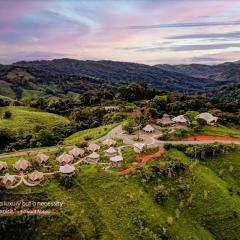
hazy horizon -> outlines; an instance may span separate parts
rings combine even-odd
[[[33,1],[25,0],[13,0],[9,1],[0,1],[0,23],[1,27],[0,38],[0,63],[7,64],[19,61],[44,60],[67,58],[82,60],[108,60],[141,63],[150,65],[161,64],[181,64],[198,63],[211,65],[229,61],[229,62],[240,60],[240,33],[239,29],[240,23],[239,13],[240,9],[240,2],[236,0],[205,0],[201,1],[179,0],[163,0],[159,1],[149,0],[123,0],[119,1],[107,0],[76,1],[72,0],[37,0]]]

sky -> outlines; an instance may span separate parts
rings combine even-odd
[[[70,58],[88,60],[109,60],[134,62],[152,65],[157,64],[184,64],[193,63],[216,64],[227,61],[235,61],[240,60],[240,0],[0,0],[0,63],[6,64],[22,60],[36,60],[62,58]]]

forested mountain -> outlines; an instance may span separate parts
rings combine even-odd
[[[225,86],[222,87],[218,89],[213,90],[209,95],[210,97],[212,96],[220,99],[220,98],[224,99],[233,100],[240,100],[240,83],[238,84],[232,84]]]
[[[44,61],[18,62],[11,65],[0,65],[0,95],[8,96],[15,98],[19,98],[27,96],[46,96],[76,93],[81,93],[85,91],[99,89],[114,89],[119,85],[125,83],[130,83],[139,81],[143,81],[159,89],[167,91],[178,91],[189,94],[195,94],[201,91],[207,91],[215,87],[221,86],[227,83],[226,81],[216,81],[212,79],[201,78],[162,69],[158,67],[141,64],[124,62],[104,61],[87,61],[68,59],[56,59],[58,60]]]
[[[219,81],[240,81],[240,61],[236,61],[238,62],[227,62],[222,64],[216,65],[212,65],[194,64],[184,65],[186,64],[176,65],[171,65],[165,64],[161,65],[155,65],[158,67],[163,70],[171,71],[172,72],[183,73],[190,76],[202,78],[213,79]]]

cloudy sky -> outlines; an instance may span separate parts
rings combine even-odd
[[[103,59],[144,63],[148,64],[167,63],[173,64],[186,63],[203,63],[214,64],[226,61],[240,60],[240,0],[234,0],[103,0],[0,0],[0,63],[9,63],[21,60],[32,60],[61,58],[65,57],[69,58],[99,60]]]

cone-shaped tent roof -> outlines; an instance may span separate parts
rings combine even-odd
[[[105,139],[102,143],[106,146],[110,146],[108,147],[113,146],[116,144],[116,141],[110,138],[109,138],[107,139]]]
[[[95,143],[90,143],[88,147],[88,150],[92,152],[98,151],[100,148],[100,146]]]
[[[28,173],[28,178],[32,181],[39,181],[43,179],[43,173],[36,170],[35,171],[29,174]]]
[[[91,153],[89,156],[88,154],[88,158],[94,159],[98,159],[100,156],[98,153],[95,152]]]
[[[70,174],[75,172],[75,167],[72,165],[67,164],[63,166],[59,166],[61,167],[59,169],[60,173],[66,174]]]
[[[145,144],[143,143],[134,143],[133,145],[134,147],[139,149],[142,150],[145,146]]]
[[[11,175],[8,174],[10,173],[6,173],[3,177],[2,179],[2,183],[5,185],[12,185],[15,181],[15,176]]]
[[[114,162],[118,162],[123,161],[123,157],[119,155],[113,157],[112,158],[111,156],[110,161]]]
[[[19,171],[25,171],[29,166],[30,168],[30,162],[24,159],[25,158],[21,158],[14,164],[13,165],[14,170]]]
[[[112,147],[111,147],[105,151],[107,152],[105,153],[112,154],[117,153],[117,151]]]
[[[153,132],[155,129],[149,124],[148,124],[142,129],[146,132]]]
[[[38,153],[37,155],[33,157],[33,160],[37,162],[38,163],[43,164],[41,163],[45,163],[49,160],[49,156],[45,155],[47,154],[42,153]]]
[[[73,149],[68,152],[69,154],[75,157],[82,156],[84,155],[84,150],[79,148],[75,146]]]
[[[66,164],[72,161],[73,160],[73,156],[69,154],[65,153],[63,153],[63,154],[59,156],[56,158],[59,163],[62,164]]]
[[[0,171],[1,171],[7,168],[7,163],[5,162],[1,162],[0,160]]]
[[[160,124],[165,125],[165,126],[174,124],[174,123],[171,119],[169,115],[165,113],[161,119],[159,120]]]

